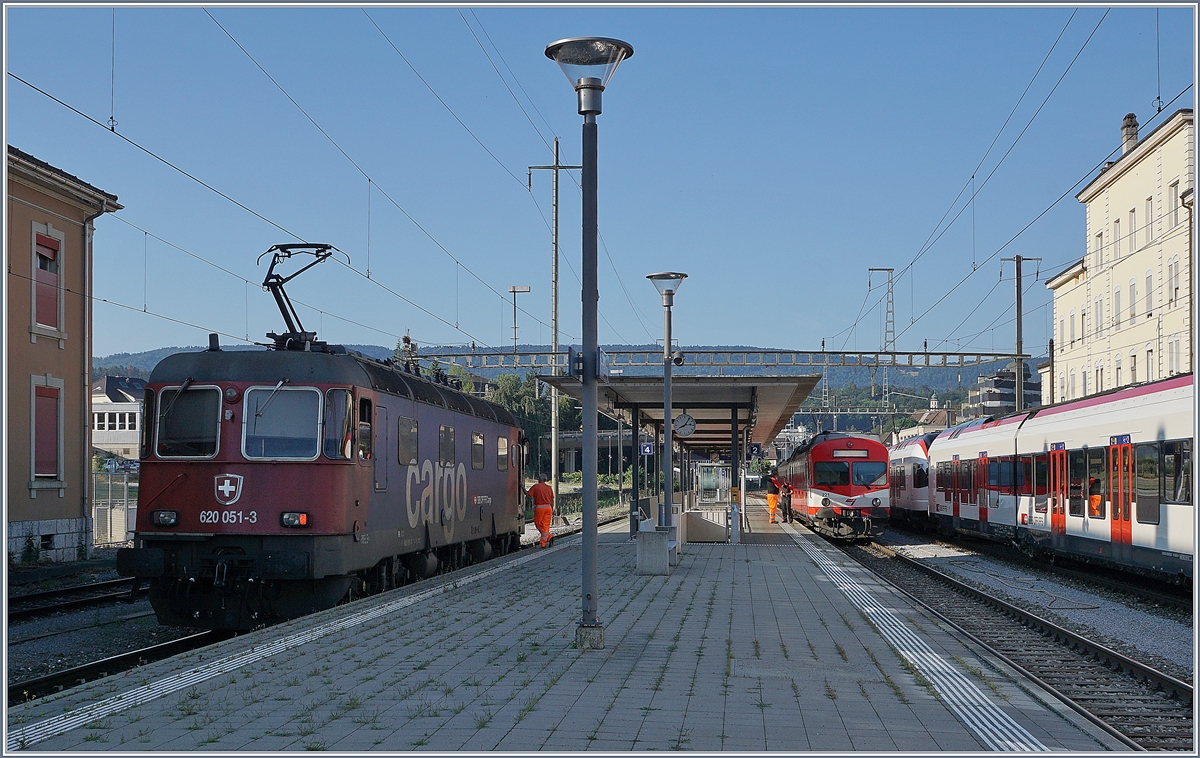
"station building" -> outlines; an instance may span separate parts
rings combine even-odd
[[[1122,125],[1122,153],[1075,197],[1086,206],[1087,247],[1084,257],[1048,280],[1046,286],[1053,292],[1054,344],[1050,361],[1040,367],[1044,404],[1092,395],[1121,386],[1188,372],[1193,369],[1192,278],[1192,178],[1196,169],[1193,110],[1182,108],[1145,136],[1139,138],[1136,116],[1128,113]]]
[[[8,238],[7,327],[7,549],[11,555],[63,561],[86,556],[92,538],[89,491],[91,460],[91,370],[93,221],[102,214],[122,209],[115,196],[11,146],[7,149]]]
[[[146,382],[140,378],[104,375],[93,382],[91,390],[92,420],[92,444],[94,448],[128,459],[138,458],[142,420],[143,400]]]

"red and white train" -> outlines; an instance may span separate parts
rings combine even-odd
[[[1029,552],[1057,554],[1186,583],[1193,577],[1195,523],[1191,478],[1194,431],[1193,378],[1188,374],[996,418],[985,417],[897,445],[891,450],[890,479],[895,518],[930,524],[944,531],[969,533],[1016,544]]]
[[[889,504],[888,477],[888,450],[875,436],[825,431],[818,434],[798,447],[788,459],[778,467],[778,479],[791,488],[791,505],[794,516],[815,531],[831,539],[868,541],[881,535],[888,523]]]

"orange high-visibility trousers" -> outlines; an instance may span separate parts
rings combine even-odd
[[[779,497],[777,494],[767,493],[767,500],[769,512],[769,521],[773,523],[776,521],[776,514],[778,506]]]
[[[550,503],[546,505],[536,505],[534,508],[534,524],[540,534],[540,545],[545,548],[552,536],[550,531],[552,522],[553,507]]]

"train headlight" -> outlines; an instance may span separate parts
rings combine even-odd
[[[823,497],[821,501],[821,505],[824,506],[829,506],[830,504],[830,499],[827,497]]]
[[[873,498],[871,502],[873,506],[877,507],[881,506],[881,502],[880,498]]]
[[[178,511],[168,510],[158,510],[150,512],[150,520],[153,525],[160,526],[174,526],[178,524],[179,519],[179,515]]]
[[[284,512],[281,516],[281,523],[283,527],[296,528],[307,527],[308,523],[308,514],[303,512]]]

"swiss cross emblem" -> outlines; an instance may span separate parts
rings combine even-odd
[[[237,502],[241,495],[243,478],[241,475],[231,474],[220,474],[215,477],[214,485],[215,499],[222,505],[232,505]]]

